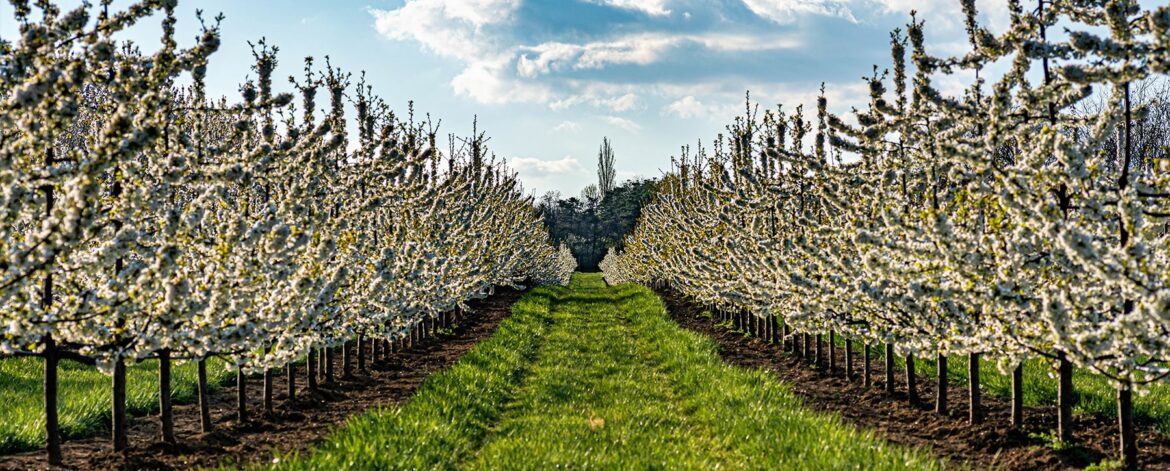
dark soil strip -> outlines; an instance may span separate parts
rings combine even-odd
[[[236,386],[224,387],[212,395],[211,408],[215,430],[208,434],[200,434],[198,409],[196,405],[175,406],[175,425],[178,445],[159,443],[158,418],[153,416],[132,418],[129,434],[131,448],[123,454],[113,452],[108,438],[95,438],[66,442],[63,447],[64,461],[69,469],[123,469],[127,470],[176,469],[271,461],[275,452],[285,453],[312,448],[348,418],[374,408],[399,404],[407,400],[429,375],[450,366],[478,342],[491,336],[523,293],[504,287],[491,297],[470,303],[472,310],[462,323],[438,335],[423,340],[410,349],[390,355],[386,361],[375,364],[366,372],[355,372],[356,377],[318,386],[318,393],[310,394],[307,390],[304,365],[297,369],[298,394],[294,403],[289,405],[285,391],[286,375],[277,374],[274,417],[263,417],[262,382],[258,377],[248,381],[249,410],[255,419],[242,423],[237,422],[235,412]],[[47,469],[43,450],[0,457],[0,470]],[[335,370],[339,376],[342,370],[338,353]]]
[[[918,376],[919,404],[911,405],[906,401],[904,371],[896,374],[896,395],[883,393],[884,363],[875,358],[872,364],[873,388],[865,388],[861,381],[861,347],[855,347],[854,367],[856,378],[851,382],[844,377],[844,348],[837,348],[837,373],[830,375],[826,366],[816,369],[806,361],[785,352],[782,346],[716,326],[712,319],[701,316],[705,309],[674,292],[658,290],[673,319],[683,327],[710,337],[718,343],[722,357],[731,364],[773,371],[786,381],[811,409],[836,413],[845,421],[874,432],[888,441],[910,446],[927,448],[961,466],[966,463],[977,469],[1031,470],[1078,469],[1118,456],[1117,426],[1115,420],[1098,416],[1076,416],[1077,445],[1057,451],[1037,435],[1050,433],[1056,426],[1056,407],[1026,407],[1023,429],[1010,428],[1010,402],[1005,398],[983,395],[985,418],[983,424],[971,425],[967,422],[968,399],[965,385],[953,384],[949,387],[949,415],[939,415],[933,411],[935,392],[934,378]],[[1160,434],[1150,425],[1138,429],[1139,457],[1142,469],[1170,469],[1170,437]],[[930,358],[916,361],[935,361]]]

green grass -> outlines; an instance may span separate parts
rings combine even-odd
[[[557,468],[638,469],[941,469],[942,464],[924,452],[889,445],[830,416],[805,410],[791,391],[768,372],[732,367],[721,360],[713,341],[680,328],[670,320],[661,301],[644,287],[629,285],[607,288],[599,275],[577,275],[570,287],[543,287],[526,294],[494,336],[475,347],[455,366],[428,379],[408,404],[353,418],[318,449],[302,456],[281,456],[273,469],[540,469]]]
[[[45,447],[43,392],[43,359],[23,357],[0,360],[0,419],[0,455]],[[61,361],[59,365],[59,418],[64,438],[82,438],[106,432],[109,428],[111,403],[111,378],[97,371],[95,367],[69,361]],[[139,415],[158,412],[157,361],[146,361],[127,368],[127,407],[129,413]],[[172,393],[176,403],[187,403],[196,401],[196,365],[192,361],[175,365],[172,371]],[[222,363],[211,359],[208,366],[209,382],[213,385],[223,384],[235,376]]]

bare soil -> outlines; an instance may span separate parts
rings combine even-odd
[[[946,415],[934,412],[936,386],[934,377],[917,377],[918,403],[910,404],[907,399],[905,374],[900,370],[895,376],[895,394],[884,393],[884,362],[875,359],[872,363],[872,386],[866,388],[861,380],[862,362],[861,345],[856,345],[854,351],[854,379],[844,377],[845,348],[835,348],[837,371],[828,372],[827,357],[819,367],[785,350],[784,346],[719,326],[711,318],[702,316],[705,309],[673,291],[658,290],[673,319],[683,327],[711,338],[719,344],[721,356],[731,364],[771,371],[785,381],[810,409],[834,413],[844,420],[893,443],[927,449],[959,468],[1018,470],[1053,470],[1080,469],[1118,456],[1118,428],[1115,419],[1098,416],[1076,415],[1075,420],[1075,444],[1058,451],[1042,437],[1056,428],[1057,416],[1055,407],[1025,407],[1023,427],[1017,429],[1010,426],[1010,400],[982,394],[984,420],[975,426],[968,422],[969,400],[965,384],[949,384],[949,409]],[[1170,469],[1170,438],[1149,426],[1138,426],[1139,461],[1142,469]],[[916,361],[935,361],[931,358]]]
[[[297,367],[297,397],[289,403],[286,393],[287,376],[281,370],[274,382],[274,414],[265,415],[262,402],[262,379],[252,378],[247,381],[249,420],[239,423],[236,413],[236,386],[225,387],[210,395],[214,431],[204,434],[200,432],[198,405],[176,405],[174,409],[177,444],[161,443],[157,416],[133,417],[128,431],[131,448],[121,453],[114,452],[107,437],[68,441],[62,447],[66,469],[168,470],[268,462],[278,454],[310,450],[347,419],[373,409],[401,404],[406,401],[428,376],[453,364],[475,345],[493,334],[522,293],[504,287],[488,298],[470,303],[471,312],[454,325],[368,366],[367,371],[358,371],[355,364],[353,378],[337,378],[331,384],[319,384],[316,391],[308,391],[304,364]],[[0,456],[0,470],[48,469],[44,451]],[[335,376],[341,376],[342,355],[335,355]]]

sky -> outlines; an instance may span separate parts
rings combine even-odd
[[[764,106],[804,104],[810,116],[822,81],[832,109],[840,113],[868,102],[863,78],[876,66],[889,67],[889,32],[908,23],[912,8],[925,20],[928,49],[939,54],[960,53],[967,47],[958,0],[240,0],[180,0],[178,33],[191,46],[198,30],[197,8],[208,18],[223,12],[221,50],[211,59],[208,82],[210,93],[235,97],[252,64],[248,43],[264,38],[281,49],[278,76],[300,75],[304,56],[329,57],[333,65],[356,73],[365,71],[369,84],[402,116],[413,99],[417,114],[442,120],[441,133],[471,134],[473,117],[490,138],[489,147],[519,173],[527,191],[539,195],[552,190],[571,197],[596,180],[597,151],[604,136],[614,143],[618,180],[660,177],[683,145],[710,141],[744,110],[745,91]],[[1008,23],[1005,0],[979,0],[980,19],[994,31],[1002,31]],[[160,29],[155,20],[126,34],[148,52],[157,43]],[[14,40],[17,29],[9,3],[0,3],[0,37]],[[942,90],[963,88],[962,82],[939,82]],[[79,2],[59,1],[64,8]]]

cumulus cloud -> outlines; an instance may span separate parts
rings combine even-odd
[[[460,62],[463,68],[452,77],[450,85],[455,93],[484,104],[539,103],[558,109],[584,105],[616,113],[626,112],[639,107],[640,97],[628,90],[602,91],[606,88],[596,86],[619,84],[627,79],[620,75],[597,75],[614,67],[631,67],[649,70],[678,60],[678,54],[755,52],[800,47],[800,36],[791,32],[743,29],[730,22],[702,22],[693,27],[680,29],[670,25],[672,0],[586,0],[609,10],[637,11],[648,15],[643,24],[629,23],[628,17],[608,16],[581,19],[581,24],[551,34],[534,11],[554,7],[525,0],[408,0],[398,9],[370,9],[377,31],[386,39],[418,43],[425,51]],[[710,17],[724,14],[712,4],[705,12]],[[600,28],[607,21],[626,21],[611,28]],[[691,10],[684,17],[691,18]]]
[[[755,14],[781,24],[791,24],[804,15],[817,15],[843,18],[852,22],[858,22],[846,1],[828,0],[743,0],[744,4]]]
[[[611,125],[635,132],[641,128],[621,115],[652,107],[665,115],[689,118],[725,115],[748,88],[760,98],[786,93],[791,97],[792,87],[814,90],[821,80],[849,84],[868,67],[868,59],[880,65],[888,56],[884,29],[904,24],[911,8],[927,19],[928,47],[939,53],[962,53],[966,35],[956,26],[953,6],[933,0],[727,0],[742,7],[730,8],[725,3],[676,0],[578,0],[592,5],[576,5],[572,18],[560,16],[570,4],[529,0],[407,0],[397,9],[370,9],[377,31],[387,39],[418,44],[426,51],[456,61],[459,69],[451,74],[450,87],[456,95],[484,104],[536,103],[557,111],[580,107],[593,108],[590,112],[624,121],[605,120]],[[833,63],[815,48],[840,48],[845,43],[855,67],[844,77],[840,63]],[[989,0],[978,3],[993,26],[1004,18],[1006,0]],[[873,42],[856,41],[873,28],[879,30]],[[839,21],[804,21],[817,18],[831,18]],[[866,26],[850,27],[861,18]]]
[[[580,130],[580,126],[578,123],[571,121],[564,121],[557,125],[552,130],[560,132],[576,132]]]
[[[557,160],[543,160],[538,158],[520,157],[514,158],[509,161],[509,166],[514,169],[522,176],[537,177],[546,177],[558,175],[563,175],[584,172],[585,168],[581,164],[575,157],[567,156]]]
[[[606,116],[603,118],[605,122],[611,125],[625,130],[629,132],[635,133],[641,130],[641,126],[635,122],[628,119],[616,116]]]
[[[704,114],[705,108],[703,104],[693,96],[688,95],[671,103],[664,108],[665,113],[682,118],[690,118],[697,117]]]
[[[656,16],[669,15],[672,10],[666,9],[666,0],[602,0],[600,3],[619,8],[634,10],[642,12],[647,14]]]
[[[370,13],[375,17],[375,29],[385,37],[396,40],[414,40],[438,55],[471,62],[485,56],[498,56],[500,44],[492,26],[507,24],[520,5],[520,0],[408,0],[402,7],[394,10],[371,9]]]

